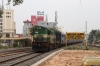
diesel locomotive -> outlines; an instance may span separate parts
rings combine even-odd
[[[48,51],[58,48],[62,46],[61,43],[61,38],[63,40],[61,37],[62,36],[60,31],[55,29],[48,28],[41,26],[34,26],[31,30],[33,33],[33,39],[32,46],[32,50],[37,51]],[[64,42],[66,41],[62,41]],[[64,36],[63,35],[63,37],[64,37]]]

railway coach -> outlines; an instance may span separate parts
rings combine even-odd
[[[61,44],[60,42],[61,47],[64,47],[66,44],[66,34],[62,33],[61,34]]]

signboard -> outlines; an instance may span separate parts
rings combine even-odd
[[[37,15],[44,15],[44,11],[37,11]]]
[[[85,34],[84,33],[80,33],[70,32],[65,34],[67,35],[66,36],[67,40],[70,39],[84,39],[85,38]]]

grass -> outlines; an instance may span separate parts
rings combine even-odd
[[[87,49],[85,49],[84,45],[69,45],[71,46],[66,46],[68,47],[64,49],[66,50],[98,50],[98,48],[89,46],[87,46]]]
[[[99,55],[100,55],[100,51],[96,51],[95,53]]]

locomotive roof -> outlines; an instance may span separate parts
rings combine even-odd
[[[46,27],[40,26],[34,26],[34,28],[37,27],[42,27],[46,29],[51,30],[51,29]]]

